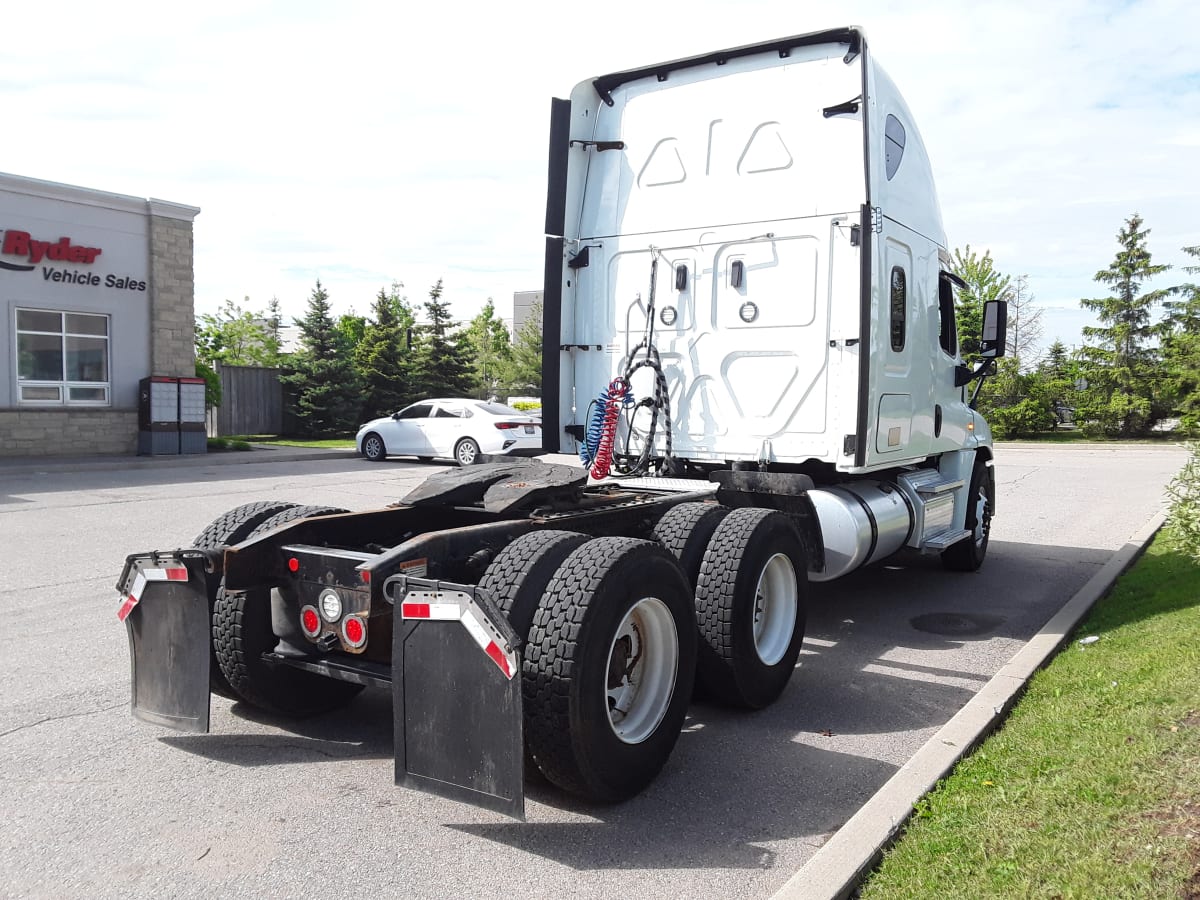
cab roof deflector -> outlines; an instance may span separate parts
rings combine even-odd
[[[863,32],[858,27],[848,27],[800,35],[743,46],[600,76],[593,81],[593,85],[600,98],[609,106],[615,105],[611,91],[624,84],[654,75],[660,82],[666,80],[671,72],[710,64],[723,65],[732,59],[774,51],[778,52],[781,58],[787,58],[792,50],[800,47],[831,43],[839,43],[849,45],[843,61],[850,63],[861,53],[864,42]]]

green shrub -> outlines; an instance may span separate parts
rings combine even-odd
[[[514,408],[520,411],[539,410],[541,409],[542,405],[540,401],[516,401],[511,404],[513,408]]]
[[[1168,516],[1168,520],[1174,535],[1184,550],[1194,559],[1200,562],[1200,443],[1191,443],[1188,447],[1190,454],[1188,461],[1166,488],[1172,501]]]
[[[987,415],[987,420],[993,431],[994,436],[1000,439],[1009,439],[1017,437],[1027,437],[1053,428],[1056,422],[1056,417],[1044,403],[1032,398],[1026,398],[1010,406],[992,409]]]
[[[249,451],[253,449],[249,442],[239,440],[231,441],[230,448],[235,451]]]
[[[213,438],[211,437],[207,439],[207,449],[210,451],[224,451],[229,449],[229,441],[224,438],[217,437]]]
[[[1086,433],[1114,437],[1130,437],[1145,434],[1151,425],[1151,404],[1148,398],[1132,396],[1118,391],[1105,396],[1095,395],[1076,407],[1076,419]]]

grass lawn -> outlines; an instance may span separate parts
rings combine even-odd
[[[1054,661],[1036,676],[1007,721],[917,806],[906,830],[861,889],[862,898],[1200,898],[1200,568],[1178,549],[1165,531],[1092,613]],[[1100,640],[1083,646],[1077,640],[1093,634]]]
[[[282,437],[274,435],[247,435],[245,436],[230,436],[229,441],[243,441],[251,443],[296,447],[334,449],[355,449],[355,440],[353,436],[320,440]]]

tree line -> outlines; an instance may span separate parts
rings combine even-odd
[[[198,316],[196,327],[197,371],[207,379],[211,405],[220,405],[219,382],[214,372],[217,364],[278,367],[298,431],[305,436],[321,437],[348,434],[369,418],[390,414],[417,400],[438,396],[486,398],[541,394],[541,308],[539,303],[512,339],[490,300],[466,326],[454,320],[441,278],[429,291],[418,322],[418,311],[403,293],[403,283],[397,282],[375,295],[368,316],[351,312],[334,318],[328,293],[318,278],[303,317],[293,321],[300,333],[298,350],[290,354],[282,352],[282,319],[277,299],[272,300],[265,311],[250,310],[227,300],[218,312]]]
[[[1080,299],[1081,307],[1095,312],[1100,324],[1083,328],[1083,345],[1069,350],[1060,340],[1038,353],[1044,327],[1027,276],[1001,273],[988,251],[955,249],[950,267],[967,285],[956,289],[956,316],[962,354],[969,365],[978,364],[982,308],[987,300],[1008,301],[1007,355],[996,362],[994,374],[985,380],[976,404],[999,438],[1030,436],[1072,422],[1088,433],[1120,437],[1143,437],[1167,420],[1178,419],[1178,429],[1191,434],[1200,429],[1200,286],[1193,283],[1150,289],[1150,282],[1170,268],[1153,262],[1143,219],[1135,213],[1120,227],[1114,259],[1093,278],[1107,289],[1107,296]],[[227,301],[218,313],[199,316],[196,331],[198,371],[210,381],[210,399],[219,404],[219,385],[212,370],[218,363],[279,367],[301,433],[313,436],[344,434],[371,417],[389,414],[416,400],[437,396],[503,397],[541,394],[541,309],[538,305],[512,340],[490,301],[466,326],[454,320],[440,280],[430,288],[420,322],[399,281],[377,293],[369,315],[332,315],[328,294],[318,279],[303,318],[295,320],[301,335],[297,353],[281,352],[281,316],[277,299],[259,313]],[[1200,263],[1199,245],[1181,248]],[[1183,267],[1189,275],[1200,274],[1200,264]]]
[[[1012,277],[997,270],[989,252],[955,250],[952,268],[968,285],[957,290],[956,309],[962,348],[968,362],[977,362],[982,304],[989,299],[1009,301],[1007,356],[997,361],[995,374],[984,382],[977,405],[998,437],[1027,437],[1071,421],[1087,433],[1117,437],[1143,437],[1168,420],[1178,419],[1178,430],[1193,434],[1200,426],[1200,286],[1193,283],[1150,289],[1150,282],[1171,267],[1154,263],[1147,243],[1150,230],[1136,212],[1126,220],[1117,235],[1118,248],[1111,264],[1095,273],[1094,280],[1105,287],[1107,296],[1079,299],[1082,307],[1095,313],[1100,324],[1083,327],[1083,345],[1070,349],[1057,340],[1042,354],[1035,352],[1042,336],[1041,309],[1033,307],[1027,276]],[[1200,245],[1181,248],[1200,262]],[[1186,274],[1200,274],[1199,265],[1183,267]]]

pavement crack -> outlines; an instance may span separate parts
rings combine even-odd
[[[96,715],[100,713],[113,710],[125,705],[125,701],[91,710],[46,717],[39,720],[9,729],[0,733],[0,739],[15,733],[37,727],[46,723],[81,717]]]

